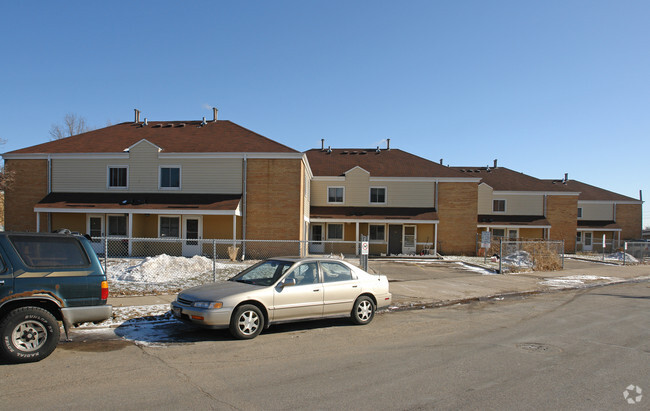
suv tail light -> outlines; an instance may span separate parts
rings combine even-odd
[[[108,289],[108,282],[106,281],[102,281],[101,286],[101,298],[102,300],[106,300],[108,297],[109,292]]]

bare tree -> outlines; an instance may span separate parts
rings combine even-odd
[[[63,124],[53,124],[49,132],[52,140],[56,140],[67,137],[83,133],[91,130],[91,128],[87,126],[85,118],[72,113],[69,113],[64,116]]]
[[[9,188],[10,188],[13,183],[15,179],[15,172],[5,169],[4,164],[0,168],[0,191],[4,192]],[[0,138],[0,145],[4,145],[7,140]]]

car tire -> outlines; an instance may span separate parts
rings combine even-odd
[[[248,304],[237,308],[231,318],[230,325],[230,331],[233,336],[238,339],[251,339],[259,335],[264,327],[264,317],[261,310],[257,306]]]
[[[351,313],[351,318],[354,323],[358,325],[365,325],[371,322],[374,317],[375,310],[376,308],[373,300],[368,296],[359,296],[353,305],[353,309]]]
[[[0,355],[8,361],[16,363],[23,363],[39,361],[50,355],[56,347],[60,338],[60,329],[58,321],[49,311],[39,307],[22,307],[11,311],[0,323]]]

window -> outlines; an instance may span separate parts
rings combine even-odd
[[[370,190],[370,203],[373,204],[382,204],[386,203],[386,188],[382,187],[371,187]]]
[[[292,279],[292,278],[296,280],[297,285],[308,285],[312,284],[319,283],[318,267],[318,263],[306,263],[299,266],[291,273],[287,277],[287,279]]]
[[[108,215],[108,236],[127,236],[127,220],[126,216],[120,215],[119,216],[113,215]]]
[[[576,238],[576,242],[578,243],[582,243],[582,232],[577,232]]]
[[[344,203],[344,187],[328,187],[328,203]]]
[[[370,225],[369,228],[369,240],[372,241],[384,241],[385,239],[385,225]]]
[[[578,207],[577,212],[577,218],[582,218],[583,214],[583,210],[582,207]]]
[[[180,217],[165,217],[161,216],[159,222],[160,220],[159,237],[169,237],[178,238],[180,231]]]
[[[506,200],[493,200],[493,212],[505,212],[506,210]]]
[[[492,232],[492,236],[495,237],[505,237],[505,229],[493,229]]]
[[[327,227],[328,240],[343,240],[343,224],[328,224]]]
[[[333,282],[346,281],[352,280],[351,270],[347,267],[342,264],[338,263],[330,262],[320,262],[323,273],[323,279],[325,283]]]
[[[108,188],[128,188],[128,167],[124,166],[108,166]]]
[[[35,267],[87,267],[90,263],[88,256],[77,239],[73,238],[49,237],[23,236],[11,236],[10,239],[21,258],[28,266]]]
[[[160,189],[180,189],[181,171],[180,167],[160,167]]]

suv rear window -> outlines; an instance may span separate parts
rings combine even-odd
[[[8,236],[21,258],[27,266],[34,267],[87,267],[90,263],[88,257],[78,240],[74,238],[56,237],[16,236]]]

